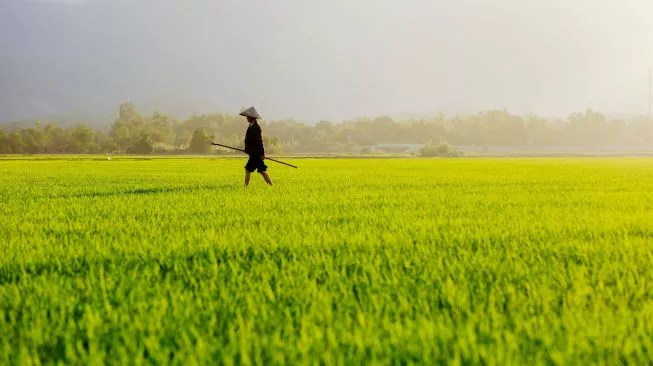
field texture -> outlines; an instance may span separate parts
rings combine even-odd
[[[244,159],[97,159],[72,157],[68,159],[0,159],[0,364],[105,363],[128,364],[411,364],[652,364],[653,354],[653,159],[486,159],[290,160],[301,167],[297,170],[268,162],[276,185],[270,189],[257,174],[248,189],[242,186]]]

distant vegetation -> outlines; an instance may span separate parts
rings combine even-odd
[[[421,156],[428,157],[454,157],[459,154],[447,143],[443,143],[438,145],[431,144],[427,144],[420,150]]]
[[[389,117],[364,118],[336,123],[323,121],[313,125],[292,120],[262,121],[266,146],[269,152],[300,153],[304,152],[329,153],[362,152],[367,147],[382,143],[405,144],[424,144],[423,155],[440,156],[453,154],[453,149],[447,150],[451,146],[463,145],[486,146],[653,146],[653,120],[645,117],[628,120],[611,120],[592,110],[573,114],[565,119],[548,119],[533,115],[519,116],[504,110],[491,110],[474,115],[438,116],[427,119],[394,120]],[[119,106],[118,116],[108,129],[92,128],[83,123],[62,128],[56,121],[38,122],[33,127],[17,127],[0,129],[0,154],[76,153],[180,154],[185,153],[205,154],[210,151],[208,143],[211,141],[241,147],[246,124],[241,116],[217,113],[192,116],[182,121],[157,111],[148,116],[141,115],[130,102]]]

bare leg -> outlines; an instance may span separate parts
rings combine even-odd
[[[268,172],[263,172],[259,173],[261,174],[267,183],[268,185],[272,186],[273,184],[273,183],[270,177],[267,173]]]
[[[245,177],[245,186],[248,186],[250,180],[251,172],[247,171],[246,170]]]

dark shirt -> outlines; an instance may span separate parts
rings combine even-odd
[[[262,132],[260,126],[256,123],[252,123],[248,128],[245,137],[245,151],[249,156],[258,157],[265,156],[265,155],[262,137]]]

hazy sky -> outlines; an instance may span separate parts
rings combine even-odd
[[[0,107],[17,109],[24,105],[46,104],[43,108],[61,112],[73,108],[107,111],[124,101],[142,102],[155,98],[202,102],[208,110],[237,112],[241,106],[255,105],[267,119],[290,117],[309,120],[336,119],[364,116],[472,112],[489,108],[505,108],[518,113],[564,116],[590,107],[608,113],[645,113],[647,109],[648,68],[653,66],[653,0],[225,0],[0,0]]]

